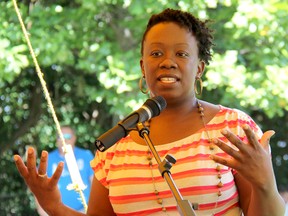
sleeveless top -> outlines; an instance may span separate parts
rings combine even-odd
[[[90,164],[95,173],[96,178],[109,190],[109,198],[115,213],[120,216],[161,215],[180,215],[177,209],[177,203],[167,183],[160,173],[157,163],[153,157],[152,162],[152,171],[147,159],[148,153],[148,146],[136,144],[129,135],[104,152],[97,151],[95,157]],[[224,185],[221,189],[222,195],[218,196],[218,186],[219,180],[217,176],[216,163],[208,157],[211,154],[210,145],[204,127],[195,133],[174,142],[155,146],[155,147],[162,161],[168,153],[176,159],[176,163],[170,168],[171,175],[184,200],[189,200],[191,204],[198,203],[198,210],[194,210],[197,216],[212,215],[218,216],[222,215],[231,216],[242,214],[239,204],[239,198],[237,189],[234,179],[235,171],[228,167],[221,165],[221,181]],[[220,106],[220,110],[206,126],[210,138],[218,138],[233,146],[220,132],[224,128],[228,129],[239,137],[242,141],[248,142],[247,138],[241,126],[245,124],[249,125],[260,139],[262,133],[260,129],[248,115],[241,111]],[[165,208],[167,212],[162,212],[162,205],[157,203],[157,197],[154,192],[154,186],[153,181]],[[228,155],[216,146],[212,153],[226,158]],[[154,181],[151,173],[153,171]]]

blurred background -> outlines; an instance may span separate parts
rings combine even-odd
[[[168,7],[190,11],[201,19],[210,19],[214,20],[211,26],[215,31],[214,61],[207,67],[204,79],[204,92],[201,98],[210,102],[240,109],[251,115],[264,131],[271,129],[277,131],[271,140],[273,163],[279,190],[283,193],[288,190],[288,91],[287,87],[288,81],[288,5],[287,1],[273,0],[176,0],[48,0],[20,0],[18,3],[27,29],[60,123],[72,125],[76,130],[78,137],[77,145],[95,151],[94,140],[126,115],[140,106],[147,98],[138,90],[138,80],[142,77],[139,65],[141,37],[148,19],[153,13],[157,13]],[[15,153],[24,156],[27,146],[31,145],[36,147],[39,154],[44,149],[48,151],[55,148],[57,134],[55,125],[49,110],[12,2],[7,0],[0,0],[0,158],[1,162],[0,183],[0,215],[36,215],[34,200],[17,171],[12,158]]]

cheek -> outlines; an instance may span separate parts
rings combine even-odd
[[[155,80],[155,77],[152,77],[154,76],[148,73],[146,73],[145,76],[146,85],[149,87],[150,90],[152,86],[153,89],[153,80]]]
[[[155,74],[158,67],[157,68],[157,64],[154,63],[156,62],[150,61],[145,61],[147,62],[143,63],[142,68],[141,66],[142,74],[143,72],[146,78],[153,76],[153,74]]]
[[[187,67],[180,69],[182,72],[182,79],[181,79],[184,85],[194,85],[196,74],[197,76],[197,67],[191,66],[192,67]]]
[[[192,62],[193,63],[189,63],[185,65],[186,64],[183,64],[180,70],[184,73],[186,74],[187,79],[194,79],[198,72],[198,66],[197,64]]]

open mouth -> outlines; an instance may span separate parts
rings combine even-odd
[[[169,74],[170,75],[160,75],[158,78],[159,81],[163,83],[168,83],[166,84],[174,83],[180,80],[179,79],[177,76]]]
[[[166,83],[173,83],[177,81],[177,79],[173,77],[163,77],[159,79],[161,82]]]

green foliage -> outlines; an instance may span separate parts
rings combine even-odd
[[[139,93],[138,84],[141,73],[139,65],[141,36],[150,15],[168,7],[188,10],[200,18],[216,20],[211,26],[215,29],[214,61],[207,67],[204,81],[205,89],[202,99],[243,110],[250,114],[264,130],[274,129],[276,134],[271,143],[275,170],[279,188],[287,186],[288,182],[287,169],[288,165],[287,134],[288,93],[286,88],[288,81],[287,13],[288,5],[282,1],[272,0],[268,1],[208,0],[193,1],[189,0],[174,1],[158,0],[148,0],[144,3],[140,0],[73,0],[50,1],[20,1],[19,7],[50,94],[57,115],[61,124],[70,124],[78,131],[78,145],[95,151],[93,144],[95,138],[110,128],[120,119],[143,103],[147,97]],[[0,1],[0,28],[0,147],[1,169],[0,182],[2,189],[0,195],[1,210],[6,215],[35,215],[32,197],[16,170],[12,160],[12,155],[18,153],[25,155],[26,146],[35,145],[39,152],[44,149],[49,151],[55,147],[56,128],[49,110],[16,14],[11,1]]]

